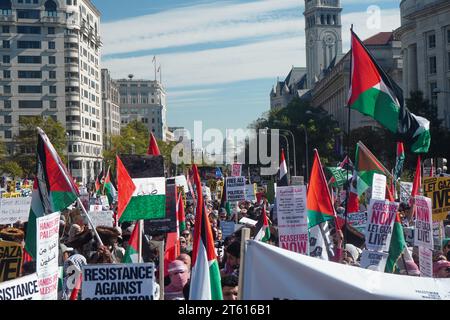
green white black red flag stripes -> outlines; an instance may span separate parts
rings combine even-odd
[[[353,109],[373,118],[390,131],[397,135],[399,139],[409,145],[412,152],[419,153],[424,153],[428,152],[431,138],[429,130],[430,122],[426,119],[412,114],[404,105],[402,90],[384,71],[377,63],[354,32],[352,30],[352,55],[351,84],[349,94],[348,105]]]
[[[129,244],[127,248],[123,259],[123,263],[139,263],[139,247],[140,225],[139,221],[137,221],[130,237]]]
[[[37,128],[38,132],[36,175],[33,187],[32,200],[28,222],[25,243],[25,249],[34,260],[36,257],[36,218],[55,212],[63,210],[76,201],[79,194],[78,190],[64,164],[46,135],[42,129]]]
[[[194,239],[192,255],[192,268],[189,300],[222,300],[222,294],[220,273],[217,258],[215,251],[211,226],[204,206],[202,190],[197,167],[194,163],[193,168],[193,175],[197,190],[197,204],[194,231]]]
[[[257,241],[268,242],[271,236],[270,229],[266,212],[265,203],[262,208],[263,224],[262,228],[260,229],[258,233],[255,237],[254,240]]]

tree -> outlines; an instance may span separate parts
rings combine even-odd
[[[15,150],[14,159],[23,170],[24,174],[27,176],[35,172],[36,160],[36,150],[38,134],[36,128],[39,127],[46,133],[50,141],[61,158],[63,162],[65,162],[67,141],[66,131],[62,124],[50,117],[46,118],[38,116],[28,116],[26,117],[21,117],[19,121],[19,135],[14,136]]]
[[[0,171],[2,174],[6,174],[11,176],[13,178],[19,178],[23,177],[23,171],[19,164],[17,162],[11,161],[6,161],[0,165]]]

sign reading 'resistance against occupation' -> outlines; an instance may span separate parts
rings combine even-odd
[[[137,263],[133,264],[109,264],[83,265],[82,300],[153,300],[154,284],[154,263]]]
[[[41,297],[39,289],[38,282],[37,274],[35,273],[29,275],[12,280],[0,283],[0,301],[5,300],[41,300]]]
[[[391,202],[384,200],[377,200],[371,199],[368,211],[368,223],[365,234],[366,240],[366,246],[368,250],[377,251],[388,251],[389,249],[390,241],[392,233],[393,224],[395,220],[399,204],[395,202]]]

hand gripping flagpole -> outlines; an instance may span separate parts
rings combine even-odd
[[[70,179],[68,175],[67,169],[61,160],[53,146],[51,144],[46,134],[41,128],[37,127],[38,132],[41,136],[43,140],[47,143],[50,148],[51,153],[55,160],[66,181],[70,187],[72,191],[77,197],[77,201],[86,217],[87,217],[88,221],[92,227],[95,235],[101,246],[103,246],[103,243],[92,221],[79,197],[79,191],[74,188],[73,183]]]

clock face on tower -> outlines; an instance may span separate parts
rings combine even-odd
[[[323,39],[324,39],[324,42],[328,45],[333,45],[335,43],[335,39],[334,35],[330,33],[326,33]]]

